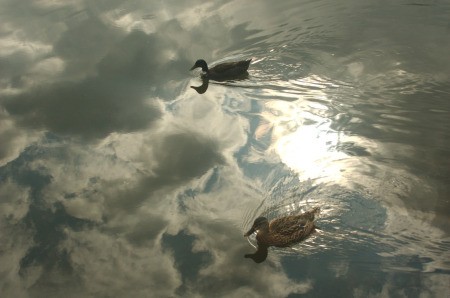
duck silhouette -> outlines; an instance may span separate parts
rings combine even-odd
[[[203,94],[207,91],[209,84],[209,79],[205,78],[202,78],[202,85],[198,86],[189,86],[193,89],[197,91],[197,93],[202,94]]]
[[[204,79],[209,79],[218,81],[225,80],[236,79],[244,77],[248,75],[247,71],[252,60],[252,59],[245,60],[233,62],[229,62],[218,64],[210,68],[208,66],[205,60],[200,59],[195,62],[194,66],[189,70],[192,70],[197,68],[201,68],[203,72],[201,76]]]
[[[311,210],[298,215],[292,215],[276,218],[270,221],[265,217],[260,217],[256,218],[252,226],[248,232],[243,235],[247,237],[256,232],[257,250],[254,254],[246,254],[244,258],[251,258],[257,263],[261,263],[267,258],[268,252],[268,247],[272,246],[279,247],[287,247],[306,239],[315,229],[314,218],[320,211],[320,207],[316,207]]]

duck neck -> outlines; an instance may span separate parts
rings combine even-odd
[[[257,239],[258,237],[258,236],[262,239],[268,238],[267,237],[269,234],[269,227],[267,226],[262,226],[264,227],[259,227],[257,230]]]
[[[209,71],[207,64],[206,63],[202,65],[202,71],[208,73]]]
[[[271,236],[268,230],[262,229],[261,229],[257,231],[256,238],[259,247],[260,246],[265,246],[267,247],[271,245]]]

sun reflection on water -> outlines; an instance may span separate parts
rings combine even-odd
[[[341,133],[331,128],[332,120],[326,117],[328,113],[329,107],[321,103],[308,101],[302,98],[290,102],[277,100],[266,102],[262,115],[265,122],[261,123],[257,130],[256,137],[259,138],[263,135],[269,132],[269,126],[271,133],[271,148],[280,157],[281,161],[294,171],[298,173],[302,179],[313,179],[322,178],[328,180],[338,181],[343,170],[337,161],[346,157],[346,154],[336,149],[340,141]],[[308,98],[312,96],[322,99],[326,98],[326,94],[321,90],[316,90],[309,91]]]

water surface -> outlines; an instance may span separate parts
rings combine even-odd
[[[0,5],[0,288],[1,297],[194,297],[295,297],[301,294],[313,297],[441,297],[447,295],[450,282],[450,55],[450,3],[446,1],[346,1],[264,1],[257,4],[243,1],[218,1],[206,4],[201,1],[23,1],[1,0]],[[317,206],[323,209],[316,223],[321,229],[305,241],[286,249],[270,249],[268,259],[259,265],[242,256],[254,251],[254,239],[242,237],[257,216],[265,215],[271,218],[304,211]],[[222,82],[210,81],[200,94],[189,86],[201,86],[200,73],[187,71],[199,57],[211,63],[253,58],[248,79]]]

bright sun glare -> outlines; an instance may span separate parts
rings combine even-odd
[[[312,109],[317,110],[319,109],[326,110],[327,106],[317,103],[309,102],[301,99],[293,102],[279,101],[273,101],[266,103],[265,110],[263,113],[263,117],[268,123],[261,125],[261,129],[257,130],[257,139],[259,133],[264,133],[268,131],[267,126],[272,127],[272,148],[281,159],[283,163],[306,179],[315,179],[319,178],[327,180],[338,180],[341,175],[341,167],[337,161],[346,157],[345,153],[336,150],[341,134],[330,127],[331,123],[330,119],[311,113]]]

